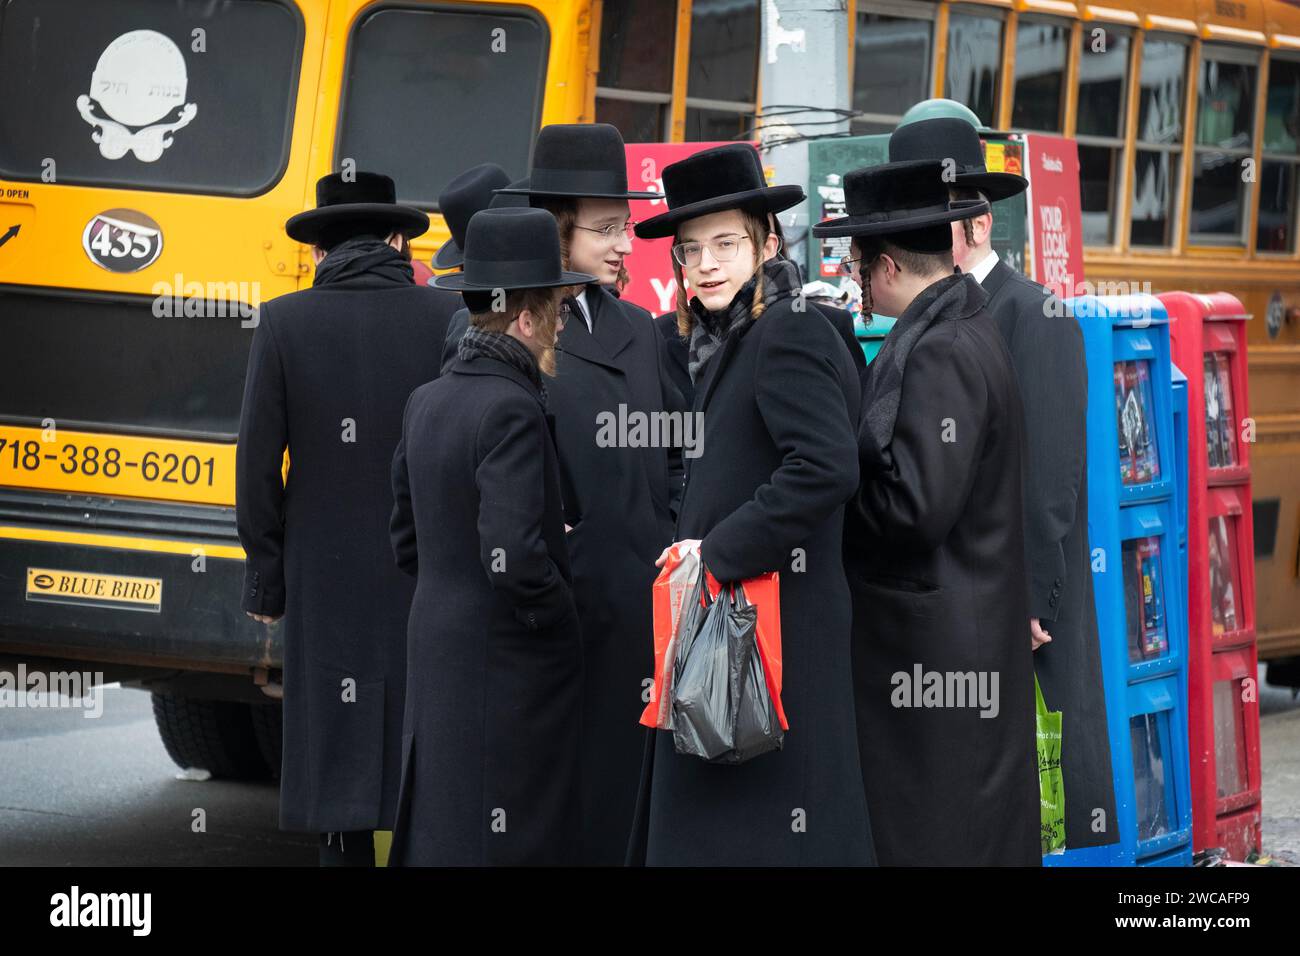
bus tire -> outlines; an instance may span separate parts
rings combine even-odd
[[[253,705],[239,702],[199,699],[153,692],[152,699],[155,718],[162,741],[170,757],[183,769],[197,768],[209,771],[214,778],[241,780],[268,780],[270,774],[259,744],[250,710]]]

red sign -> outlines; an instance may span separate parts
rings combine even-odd
[[[676,285],[670,252],[672,238],[652,240],[634,239],[631,252],[623,261],[631,280],[621,294],[622,298],[659,315],[675,308]],[[702,150],[725,144],[708,142],[630,144],[626,145],[628,183],[631,191],[663,191],[662,172],[664,167]],[[667,210],[665,200],[631,200],[631,219],[641,222]]]
[[[1025,173],[1029,181],[1028,200],[1030,260],[1033,279],[1063,298],[1083,293],[1084,272],[1079,169],[1077,145],[1074,140],[1050,135],[1026,134]]]

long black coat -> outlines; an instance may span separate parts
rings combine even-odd
[[[670,378],[678,388],[689,406],[693,402],[695,389],[688,372],[688,346],[678,333],[676,312],[668,312],[655,317],[654,324],[666,341]],[[812,303],[816,309],[826,317],[847,347],[851,358],[860,376],[865,372],[866,365],[865,356],[855,334],[851,314],[845,310],[819,303]]]
[[[578,755],[581,716],[582,650],[566,552],[555,447],[539,393],[520,371],[494,358],[478,357],[454,363],[442,377],[414,391],[406,410],[401,441],[392,460],[392,547],[400,568],[419,577],[410,611],[408,682],[402,744],[402,780],[390,865],[520,865],[573,863],[578,846]]]
[[[242,411],[237,468],[237,514],[239,535],[247,556],[242,608],[256,613],[284,615],[284,737],[279,824],[286,830],[317,832],[389,828],[393,819],[400,762],[399,746],[405,679],[405,621],[413,587],[393,565],[387,536],[393,497],[388,474],[407,397],[415,387],[437,376],[448,317],[445,300],[430,289],[368,275],[288,294],[263,304],[251,347]],[[292,458],[286,485],[281,482],[285,447]]]
[[[567,538],[583,640],[585,673],[582,764],[583,863],[618,866],[625,860],[640,776],[644,731],[638,723],[653,672],[652,584],[659,571],[653,564],[673,538],[673,522],[681,486],[681,450],[661,447],[610,447],[598,430],[597,415],[619,415],[621,405],[630,413],[686,412],[685,403],[668,376],[665,345],[652,326],[649,312],[615,297],[598,285],[589,285],[585,297],[594,317],[591,333],[577,308],[558,338],[557,374],[548,388],[548,409],[555,417],[565,521],[573,527]]]
[[[1038,865],[1041,861],[1033,679],[1024,570],[1022,515],[1022,410],[1010,357],[992,321],[981,310],[978,288],[961,315],[931,326],[917,341],[907,360],[892,443],[893,467],[886,470],[865,419],[860,431],[862,482],[849,523],[848,569],[854,593],[854,675],[863,778],[881,865]],[[899,706],[918,702],[898,674],[914,684],[917,666],[926,672],[998,675],[997,716],[983,718],[979,706]],[[863,402],[873,400],[873,384],[880,357],[871,365]]]
[[[830,324],[814,311],[795,311],[789,299],[775,302],[743,334],[730,336],[705,367],[694,405],[704,416],[703,455],[690,461],[676,539],[701,538],[705,565],[722,581],[739,580],[770,571],[779,571],[785,711],[790,725],[783,748],[737,766],[715,765],[676,753],[670,732],[651,731],[636,830],[628,860],[656,865],[866,865],[874,862],[856,744],[850,661],[850,600],[841,557],[845,502],[856,489],[858,472],[854,428],[860,400],[859,381],[851,359]]]
[[[990,298],[985,308],[1006,340],[1017,376],[1024,405],[1026,445],[1025,528],[1030,617],[1039,617],[1053,640],[1034,652],[1034,664],[1047,707],[1062,712],[1062,771],[1065,796],[1067,849],[1103,845],[1118,841],[1110,748],[1088,539],[1086,430],[1087,372],[1081,330],[1044,288],[999,262],[982,283]],[[1097,833],[1092,827],[1099,808],[1108,827]]]

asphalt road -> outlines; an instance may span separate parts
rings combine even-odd
[[[103,715],[90,720],[77,708],[0,708],[0,866],[133,865],[151,866],[316,865],[317,851],[313,837],[278,831],[278,790],[275,785],[183,780],[158,738],[148,693],[111,686],[103,689]],[[1264,851],[1280,861],[1300,866],[1300,704],[1286,691],[1268,687],[1260,676]],[[196,810],[201,810],[206,830],[195,829]]]
[[[314,837],[279,832],[277,785],[177,779],[179,770],[168,756],[157,733],[149,693],[106,686],[101,717],[90,719],[83,710],[70,708],[0,708],[0,866],[129,865],[166,866],[315,865],[318,857]],[[198,819],[204,820],[205,832],[195,832]]]

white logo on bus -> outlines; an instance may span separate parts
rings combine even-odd
[[[91,90],[77,98],[76,104],[81,117],[95,129],[91,136],[105,158],[116,161],[130,151],[142,162],[155,162],[173,142],[173,133],[189,124],[197,114],[197,104],[185,102],[187,90],[187,72],[184,57],[175,43],[163,34],[150,30],[135,30],[121,35],[111,42],[101,54],[91,78]]]

